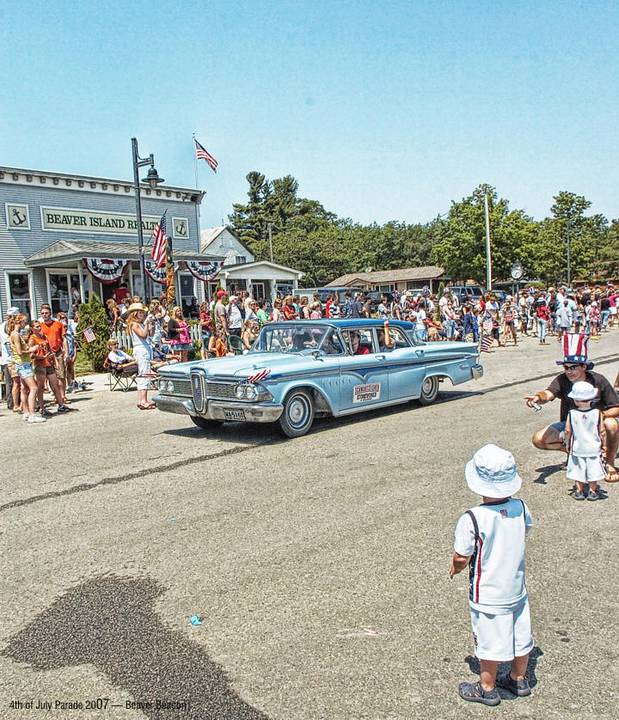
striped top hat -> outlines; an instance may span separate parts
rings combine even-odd
[[[562,336],[563,350],[563,360],[557,361],[558,366],[568,363],[577,364],[587,364],[589,368],[594,366],[588,359],[588,347],[589,335],[580,333],[567,333]]]

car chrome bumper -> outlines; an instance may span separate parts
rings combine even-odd
[[[196,411],[192,399],[158,394],[153,397],[153,401],[159,410],[180,414],[186,414],[207,419],[223,421],[227,420],[268,423],[277,421],[283,412],[283,405],[255,404],[244,402],[213,400],[208,400],[206,412],[201,414]],[[227,413],[234,413],[237,417],[231,418]],[[237,415],[241,410],[243,415]]]
[[[471,370],[472,378],[476,380],[481,378],[482,377],[484,373],[483,366],[482,366],[478,364],[473,366],[472,366]]]
[[[159,410],[179,414],[187,414],[197,416],[198,414],[193,403],[192,399],[185,397],[173,396],[157,394],[152,399]]]

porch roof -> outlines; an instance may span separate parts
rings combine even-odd
[[[24,264],[28,267],[50,267],[76,263],[86,257],[134,260],[139,261],[139,255],[136,243],[109,242],[91,241],[58,240],[24,259]],[[179,250],[174,250],[174,261],[185,261],[189,260],[202,261],[224,260],[223,256],[206,255],[202,253]],[[152,245],[144,245],[144,256],[149,258],[152,250]]]

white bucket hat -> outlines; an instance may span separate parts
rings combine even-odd
[[[520,489],[523,480],[518,474],[515,459],[511,453],[493,444],[487,444],[478,450],[467,464],[465,468],[465,478],[470,489],[478,495],[494,498],[504,498],[512,495]]]
[[[585,401],[594,400],[597,396],[597,389],[591,384],[585,381],[579,381],[573,384],[572,389],[568,396],[570,398],[577,401]]]

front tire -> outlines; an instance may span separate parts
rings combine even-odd
[[[306,434],[312,426],[314,418],[314,406],[312,396],[308,391],[302,390],[293,391],[287,396],[282,414],[278,421],[281,430],[287,437],[294,438],[302,436]]]
[[[191,415],[190,417],[193,423],[198,427],[203,430],[213,430],[217,428],[221,425],[221,421],[207,419],[199,416],[195,416]]]
[[[424,406],[432,404],[438,396],[439,392],[439,378],[435,376],[427,378],[423,381],[421,393],[419,399],[419,403]]]

